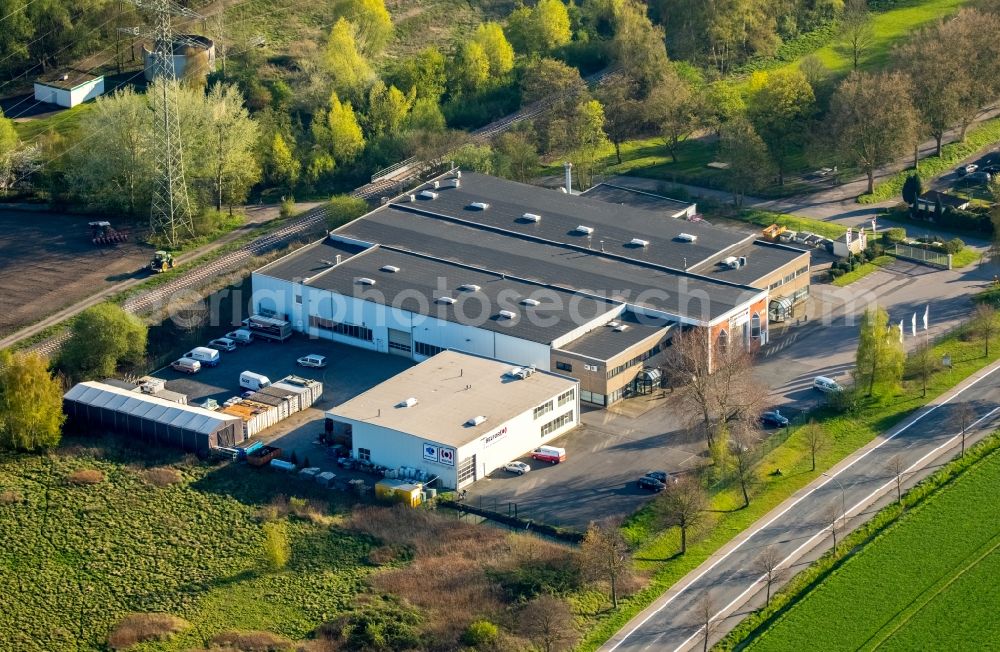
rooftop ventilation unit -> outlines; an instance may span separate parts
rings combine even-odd
[[[418,403],[418,399],[414,397],[410,397],[398,403],[396,407],[403,408],[407,408],[412,407]]]
[[[508,371],[507,376],[521,379],[525,379],[533,374],[535,370],[533,367],[515,367]]]
[[[438,196],[440,194],[429,190],[424,190],[419,193],[420,197],[424,199],[435,200]]]
[[[532,307],[540,305],[540,301],[535,299],[530,298],[526,298],[521,300],[521,304],[527,306],[532,306]]]
[[[620,322],[616,321],[612,321],[607,323],[607,326],[612,328],[616,328],[621,325]]]
[[[630,241],[630,245],[637,247],[646,247],[650,244],[648,240],[638,238],[634,238]]]
[[[446,296],[436,297],[435,301],[436,303],[443,304],[451,305],[456,303],[456,299],[452,297]]]
[[[478,415],[472,418],[471,418],[465,422],[465,426],[472,427],[480,425],[486,421],[487,417],[482,415]]]
[[[367,285],[371,286],[376,284],[376,280],[366,277],[361,277],[356,279],[355,283],[362,285]]]
[[[734,256],[729,256],[725,258],[720,262],[720,266],[726,267],[730,269],[738,269],[740,266],[740,259]]]
[[[628,329],[628,325],[624,324],[620,324],[613,328],[615,332],[623,332],[627,330]]]
[[[591,227],[583,225],[580,225],[575,228],[576,232],[588,235],[592,235],[594,233],[595,229]]]
[[[459,188],[461,187],[461,183],[460,179],[456,178],[453,181],[453,185],[455,188]]]
[[[455,177],[456,179],[460,179],[462,174],[461,170],[457,169],[455,171]]]
[[[684,242],[690,242],[692,243],[697,241],[697,236],[692,234],[685,233],[681,233],[676,236],[677,240]]]
[[[414,194],[410,194],[408,198],[410,202],[414,202],[417,201],[417,196]]]
[[[541,216],[537,214],[531,213],[525,213],[521,216],[523,220],[536,223],[541,221]]]
[[[470,292],[476,292],[480,291],[481,287],[475,284],[463,284],[458,287],[458,289],[463,291]]]
[[[472,202],[469,206],[469,208],[477,210],[487,210],[490,206],[490,204],[485,202]]]
[[[499,317],[506,319],[513,319],[517,316],[513,311],[505,310],[499,310]]]
[[[440,188],[440,182],[436,180],[433,183],[433,187],[436,189]]]
[[[400,271],[400,267],[392,265],[385,265],[380,268],[381,271],[391,273],[397,273]]]

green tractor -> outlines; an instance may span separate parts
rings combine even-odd
[[[152,272],[159,273],[164,272],[174,267],[174,257],[167,251],[160,250],[155,252],[154,256],[150,263],[150,268]]]

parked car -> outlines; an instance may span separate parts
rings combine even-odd
[[[250,371],[243,371],[240,375],[239,380],[239,384],[242,389],[256,392],[271,385],[269,378],[263,375]]]
[[[220,354],[218,350],[206,347],[196,347],[183,355],[184,358],[188,358],[199,361],[204,366],[214,367],[218,365],[220,360]]]
[[[993,164],[982,167],[980,171],[988,174],[992,176],[993,175],[1000,174],[1000,164]]]
[[[530,471],[531,469],[530,465],[519,461],[513,461],[504,465],[504,470],[517,475],[522,475]]]
[[[170,364],[171,368],[177,371],[190,374],[197,374],[201,369],[201,365],[200,361],[189,358],[183,357]]]
[[[976,172],[980,166],[970,163],[957,168],[956,173],[960,176],[964,176]]]
[[[321,355],[310,354],[305,356],[298,358],[296,362],[299,366],[314,368],[322,368],[326,367],[326,357]]]
[[[253,340],[253,334],[249,331],[245,329],[237,329],[226,334],[225,337],[235,342],[239,345],[249,345]]]
[[[222,351],[231,352],[236,350],[237,346],[234,340],[224,337],[220,337],[212,340],[208,342],[207,347]]]
[[[677,482],[677,477],[672,475],[665,471],[652,471],[647,473],[643,476],[655,479],[665,485]]]
[[[978,171],[968,175],[965,180],[972,183],[989,183],[991,179],[991,174],[985,171]]]
[[[761,414],[759,418],[761,425],[769,427],[787,427],[789,424],[789,420],[777,410],[766,411]]]
[[[843,386],[831,379],[823,376],[819,376],[814,379],[813,388],[825,393],[837,393],[843,391]]]
[[[566,451],[564,448],[549,446],[541,446],[532,452],[531,457],[536,460],[547,462],[551,464],[556,464],[566,460]]]
[[[658,493],[662,491],[666,488],[665,484],[655,478],[648,476],[644,476],[637,481],[637,486],[642,489]]]

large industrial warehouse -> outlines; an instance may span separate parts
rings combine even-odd
[[[335,434],[350,435],[353,457],[392,469],[417,470],[429,479],[437,477],[443,487],[457,489],[480,479],[506,463],[566,433],[579,423],[578,383],[574,379],[552,373],[519,368],[490,359],[449,351],[440,353],[327,412],[327,418],[333,421]]]
[[[580,399],[595,405],[609,405],[645,388],[676,328],[704,327],[708,343],[740,340],[751,345],[767,342],[769,309],[785,281],[795,287],[808,282],[809,253],[788,246],[758,242],[754,235],[666,217],[661,213],[454,170],[332,232],[328,237],[261,268],[253,274],[253,310],[287,316],[296,330],[321,338],[423,361],[442,350],[457,350],[509,363],[556,371],[581,380]]]

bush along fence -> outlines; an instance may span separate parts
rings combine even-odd
[[[523,518],[516,515],[516,504],[512,510],[513,503],[508,503],[508,509],[506,513],[458,501],[438,498],[438,506],[450,508],[463,513],[473,514],[524,532],[531,532],[572,544],[578,544],[584,539],[584,534],[575,530],[559,527]]]
[[[901,502],[892,504],[879,511],[874,517],[838,542],[837,549],[828,551],[808,568],[792,578],[784,588],[772,596],[770,605],[749,615],[714,646],[713,650],[726,652],[743,649],[756,638],[765,632],[790,609],[846,561],[858,553],[879,536],[887,532],[911,509],[927,501],[972,467],[1000,451],[1000,431],[996,431],[978,444],[966,450],[965,455],[951,462],[903,494]],[[842,556],[838,556],[839,551],[845,551]]]

